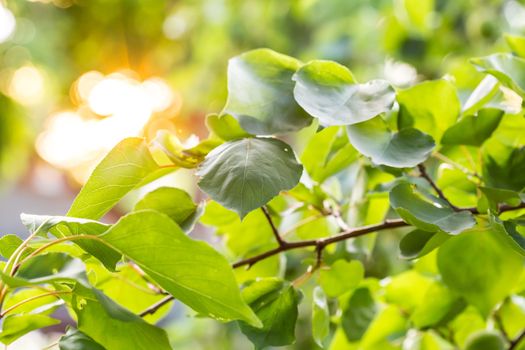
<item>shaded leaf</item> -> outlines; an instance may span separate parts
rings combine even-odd
[[[356,341],[361,339],[376,316],[377,310],[376,305],[368,288],[362,288],[356,289],[350,297],[348,304],[342,315],[342,326],[348,340],[352,341]]]
[[[58,344],[60,350],[106,350],[101,345],[97,343],[90,337],[77,329],[69,328],[65,335],[61,337]]]
[[[499,124],[503,115],[503,111],[496,109],[483,109],[479,111],[477,116],[467,116],[463,118],[457,123],[445,131],[442,138],[441,143],[445,145],[463,145],[480,146],[484,141],[490,137]]]
[[[405,259],[415,259],[426,255],[444,243],[451,235],[441,232],[431,232],[415,229],[404,236],[401,240],[399,246],[400,256]]]
[[[441,230],[454,235],[458,234],[467,229],[473,227],[476,223],[471,213],[467,211],[456,212],[452,208],[443,206],[438,206],[424,199],[413,191],[412,186],[407,183],[400,183],[391,190],[390,195],[390,201],[391,205],[401,217],[408,223],[415,226],[424,231],[433,232]]]
[[[262,135],[278,134],[299,130],[309,125],[312,120],[296,103],[293,96],[294,83],[291,78],[301,64],[298,60],[278,53],[268,49],[256,49],[230,59],[228,66],[228,99],[223,112],[234,116],[239,122],[242,128],[251,134]]]
[[[298,313],[298,305],[300,298],[299,293],[287,282],[274,278],[267,278],[258,280],[244,288],[242,293],[243,297],[253,310],[262,322],[262,328],[256,328],[243,322],[239,323],[241,331],[246,335],[255,346],[256,349],[262,349],[269,346],[279,346],[291,344],[295,342],[295,329]]]
[[[468,338],[465,346],[465,350],[505,350],[506,348],[505,343],[501,336],[497,332],[493,331],[481,331],[473,334]]]
[[[371,159],[375,164],[391,166],[396,168],[413,167],[426,160],[429,156],[435,145],[433,138],[416,129],[410,128],[405,128],[397,132],[391,131],[381,117],[379,116],[364,122],[347,127],[348,136],[351,144],[360,152]]]
[[[281,191],[291,189],[298,183],[302,173],[302,166],[298,163],[291,147],[280,140],[269,138],[250,138],[241,140],[228,142],[220,146],[210,153],[200,167],[197,174],[200,178],[198,186],[213,199],[227,208],[234,210],[243,218],[251,211],[267,203]]]

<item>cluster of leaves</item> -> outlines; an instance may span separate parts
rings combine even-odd
[[[487,76],[462,105],[453,83],[444,79],[424,82],[400,91],[381,79],[359,83],[347,68],[333,61],[303,62],[267,49],[257,49],[231,59],[228,68],[228,100],[221,114],[208,116],[209,138],[188,149],[173,135],[163,131],[149,144],[139,138],[124,139],[98,165],[65,216],[21,215],[31,235],[24,241],[11,234],[0,238],[0,254],[7,260],[1,265],[2,343],[9,344],[27,332],[58,323],[51,313],[64,304],[77,324],[60,339],[59,349],[171,349],[165,330],[152,325],[167,312],[167,304],[176,298],[202,316],[225,322],[237,321],[240,329],[258,349],[294,343],[296,323],[303,313],[311,314],[312,337],[319,346],[334,349],[490,349],[517,348],[525,335],[524,222],[525,123],[520,102],[525,95],[525,59],[513,54],[500,54],[471,60]],[[185,191],[168,187],[156,188],[138,201],[132,211],[112,225],[98,221],[128,193],[180,168],[197,168],[198,186],[211,200],[197,205]],[[378,233],[399,240],[400,258],[408,260],[407,270],[380,281],[371,271],[370,258]],[[226,254],[221,254],[205,242],[188,237],[196,222],[214,227],[223,240]],[[299,160],[291,146],[280,138],[294,132],[310,133],[310,139]],[[524,38],[508,37],[512,48],[519,56],[525,49]]]

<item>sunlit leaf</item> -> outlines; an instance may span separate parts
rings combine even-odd
[[[489,56],[471,59],[471,63],[473,63],[479,71],[492,75],[498,79],[500,83],[514,90],[521,95],[525,95],[525,60],[508,53],[497,53]]]
[[[43,328],[54,325],[59,324],[60,320],[55,319],[45,315],[37,314],[25,314],[21,315],[8,315],[3,320],[2,327],[2,331],[0,334],[0,341],[6,345],[10,344],[22,336],[34,330]]]
[[[348,262],[342,259],[340,259],[327,268],[323,267],[320,271],[319,283],[327,295],[331,297],[336,297],[350,291],[358,286],[364,276],[364,268],[361,262],[357,260],[355,260]]]
[[[329,334],[330,317],[329,312],[327,300],[326,296],[323,291],[320,287],[315,287],[313,293],[312,316],[312,334],[315,341],[319,346],[323,347],[323,342]]]
[[[498,126],[503,115],[503,111],[495,109],[483,109],[479,111],[477,116],[467,116],[463,118],[457,123],[445,131],[441,140],[441,143],[447,145],[463,145],[480,146],[484,141],[490,137],[493,132]]]
[[[345,125],[354,124],[368,120],[391,109],[395,99],[395,92],[388,82],[384,80],[373,80],[363,84],[358,84],[349,70],[345,67],[335,62],[318,60],[309,62],[300,68],[293,78],[296,83],[294,90],[294,96],[299,105],[311,115],[319,119],[321,124],[326,126],[333,125]]]

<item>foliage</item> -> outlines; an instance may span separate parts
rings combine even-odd
[[[153,324],[166,305],[175,299],[192,309],[198,316],[236,324],[257,349],[294,343],[304,315],[311,315],[312,337],[308,343],[331,349],[417,349],[438,348],[495,349],[524,347],[525,327],[524,293],[525,201],[523,177],[525,122],[522,109],[516,114],[476,93],[469,111],[462,110],[455,84],[445,79],[423,82],[402,90],[383,80],[358,83],[348,69],[332,61],[303,62],[265,48],[241,54],[230,61],[228,72],[228,100],[222,113],[208,118],[209,138],[188,150],[172,135],[163,131],[151,144],[140,138],[125,139],[115,147],[96,168],[65,216],[22,215],[31,235],[23,242],[9,235],[0,240],[0,251],[7,261],[2,265],[0,298],[3,320],[1,341],[8,344],[31,330],[55,324],[52,312],[64,304],[78,324],[59,340],[60,349],[169,349],[171,345],[165,330]],[[145,194],[128,214],[111,224],[97,222],[128,193],[147,185],[161,174],[182,168],[195,169],[201,190],[211,198],[198,205],[183,190],[163,187]],[[498,90],[524,98],[520,76],[525,76],[525,67],[515,55],[507,54],[471,60],[483,72],[495,76]],[[405,271],[377,273],[384,244],[399,244],[400,259],[407,259]],[[221,249],[189,236],[196,221],[214,227],[225,243]],[[311,138],[299,160],[288,139],[291,132],[308,132]],[[113,292],[107,276],[131,281],[125,296]],[[146,292],[152,303],[142,311],[136,309]],[[425,33],[424,22],[414,21],[415,29]],[[137,275],[130,279],[130,266]]]

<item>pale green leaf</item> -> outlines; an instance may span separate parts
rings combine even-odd
[[[508,53],[497,53],[489,56],[471,59],[471,63],[473,63],[480,72],[490,74],[497,78],[501,84],[514,90],[518,93],[523,96],[525,95],[525,60]]]
[[[460,112],[460,102],[455,88],[452,83],[445,80],[436,80],[421,83],[405,90],[399,91],[397,95],[397,100],[400,106],[398,118],[398,125],[400,130],[405,128],[412,127],[417,129],[432,136],[435,141],[439,142],[444,131],[456,122]]]
[[[314,288],[313,294],[312,315],[312,334],[315,341],[319,346],[323,347],[323,341],[328,337],[330,329],[330,316],[329,312],[327,299],[325,294],[321,288],[318,286]]]
[[[1,342],[7,345],[13,342],[24,335],[34,330],[43,328],[54,325],[59,324],[60,320],[55,319],[45,315],[39,314],[24,314],[22,315],[11,315],[4,317],[2,325],[2,331],[0,334],[0,342]]]
[[[318,60],[309,62],[300,68],[293,78],[296,83],[294,90],[295,99],[304,110],[320,120],[320,124],[325,126],[354,124],[365,121],[390,110],[395,100],[395,91],[386,80],[373,80],[363,84],[358,84],[347,68],[335,62]]]
[[[361,262],[357,260],[353,260],[349,262],[342,259],[340,259],[327,268],[323,267],[320,271],[319,283],[327,295],[331,297],[337,297],[356,288],[364,277],[364,268]]]

